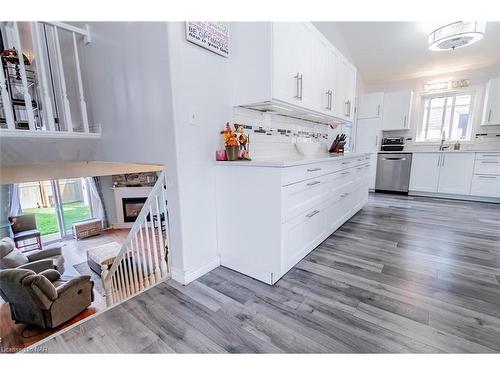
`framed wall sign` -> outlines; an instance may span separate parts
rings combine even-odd
[[[209,50],[222,56],[227,57],[229,56],[229,22],[194,22],[188,21],[186,24],[186,39],[191,42]]]

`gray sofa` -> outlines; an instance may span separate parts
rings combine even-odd
[[[64,274],[64,259],[62,255],[60,247],[54,247],[41,250],[37,250],[25,252],[24,253],[15,247],[13,240],[8,237],[6,237],[0,240],[0,269],[20,268],[32,270],[37,273],[49,269],[56,269],[60,274]]]
[[[23,323],[44,328],[54,328],[76,316],[90,306],[94,298],[93,293],[93,283],[88,276],[80,276],[68,279],[63,279],[58,271],[52,269],[46,270],[38,274],[31,270],[21,269],[0,270],[0,295],[10,306],[12,319],[17,323]]]

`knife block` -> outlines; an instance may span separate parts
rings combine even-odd
[[[329,153],[344,153],[344,147],[346,142],[344,141],[342,141],[334,140],[329,150]]]

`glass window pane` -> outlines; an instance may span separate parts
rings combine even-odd
[[[21,209],[23,214],[35,214],[38,229],[42,236],[50,234],[58,233],[59,229],[56,212],[56,198],[50,181],[42,181],[38,182],[25,183],[19,184]]]
[[[469,122],[469,118],[471,99],[471,95],[463,95],[455,97],[456,98],[453,116],[453,120],[451,126],[451,140],[462,139],[466,139],[467,131],[467,127]]]
[[[64,224],[66,234],[70,234],[72,230],[72,225],[77,222],[91,218],[91,211],[85,179],[81,178],[75,178],[71,179],[58,180],[64,221]]]
[[[445,108],[445,98],[432,98],[431,101],[431,106],[429,115],[427,131],[427,135],[426,139],[440,139],[441,135],[441,130],[443,117],[443,113]]]

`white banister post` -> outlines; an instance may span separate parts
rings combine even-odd
[[[5,74],[4,76],[3,66],[0,65],[0,91],[4,112],[6,118],[7,128],[11,130],[15,129],[15,125],[12,106],[9,94],[7,90],[6,79]]]
[[[45,59],[44,41],[43,43],[40,28],[44,26],[38,22],[33,22],[32,26],[32,30],[34,34],[34,40],[33,40],[36,52],[36,59],[40,81],[41,99],[43,103],[43,115],[48,132],[56,130],[55,127],[52,101],[49,90],[49,85],[47,77],[48,66]]]
[[[159,254],[160,258],[160,267],[161,277],[163,278],[167,276],[168,270],[167,272],[167,267],[165,259],[165,249],[163,236],[162,229],[161,215],[159,207],[159,196],[157,195],[156,194],[155,201],[157,216],[157,218],[159,242],[160,250]],[[164,215],[166,221],[166,211]],[[161,188],[163,191],[163,186]]]
[[[107,278],[109,274],[108,267],[106,264],[102,264],[104,265],[101,265],[101,278],[104,286],[106,302],[107,306],[111,306],[113,303],[112,290],[112,286],[110,282]]]
[[[143,257],[143,264],[142,262],[145,271],[144,274],[144,284],[146,288],[150,286],[150,276],[152,273],[152,269],[150,270],[148,266],[148,259],[144,245],[144,238],[142,228],[142,224],[139,229],[140,237],[141,248]]]
[[[150,273],[149,276],[150,285],[154,285],[156,281],[155,278],[154,267],[152,257],[153,256],[150,241],[150,237],[147,222],[147,216],[144,216],[145,235],[146,239],[147,249],[149,264]]]
[[[170,253],[170,235],[169,231],[170,229],[168,216],[166,196],[165,194],[167,185],[166,174],[164,170],[160,177],[163,185],[161,190],[162,204],[164,212],[165,218],[165,246],[167,253],[167,257],[166,261],[167,265],[167,271],[170,272],[170,263],[171,265],[170,258],[171,254]]]
[[[84,132],[89,133],[89,127],[87,109],[86,103],[84,95],[83,85],[81,71],[79,58],[78,49],[75,32],[72,32],[74,52],[76,69],[78,86],[79,95],[80,101],[80,105],[82,117]]]
[[[73,126],[72,122],[70,105],[67,93],[66,80],[65,82],[64,70],[59,38],[58,34],[58,30],[55,25],[53,31],[57,62],[57,68],[59,75],[59,79],[61,88],[61,92],[63,107],[63,114],[65,121],[66,125],[66,129],[69,133],[73,131]]]
[[[137,236],[137,231],[134,235],[135,241],[135,247],[137,255],[137,263],[138,273],[139,287],[141,290],[144,289],[144,285],[143,266],[143,261],[141,258],[141,254]]]
[[[35,131],[35,124],[34,115],[33,111],[32,98],[29,92],[27,77],[26,68],[24,61],[23,49],[21,44],[21,40],[18,26],[18,22],[13,22],[14,36],[17,47],[18,60],[20,69],[20,73],[23,89],[23,93],[28,120],[29,128],[31,131]]]
[[[150,206],[149,209],[150,223],[152,239],[153,244],[154,264],[155,268],[154,269],[156,282],[159,282],[161,279],[161,275],[158,258],[159,258],[157,242],[155,232],[154,226],[153,213],[152,206]]]

